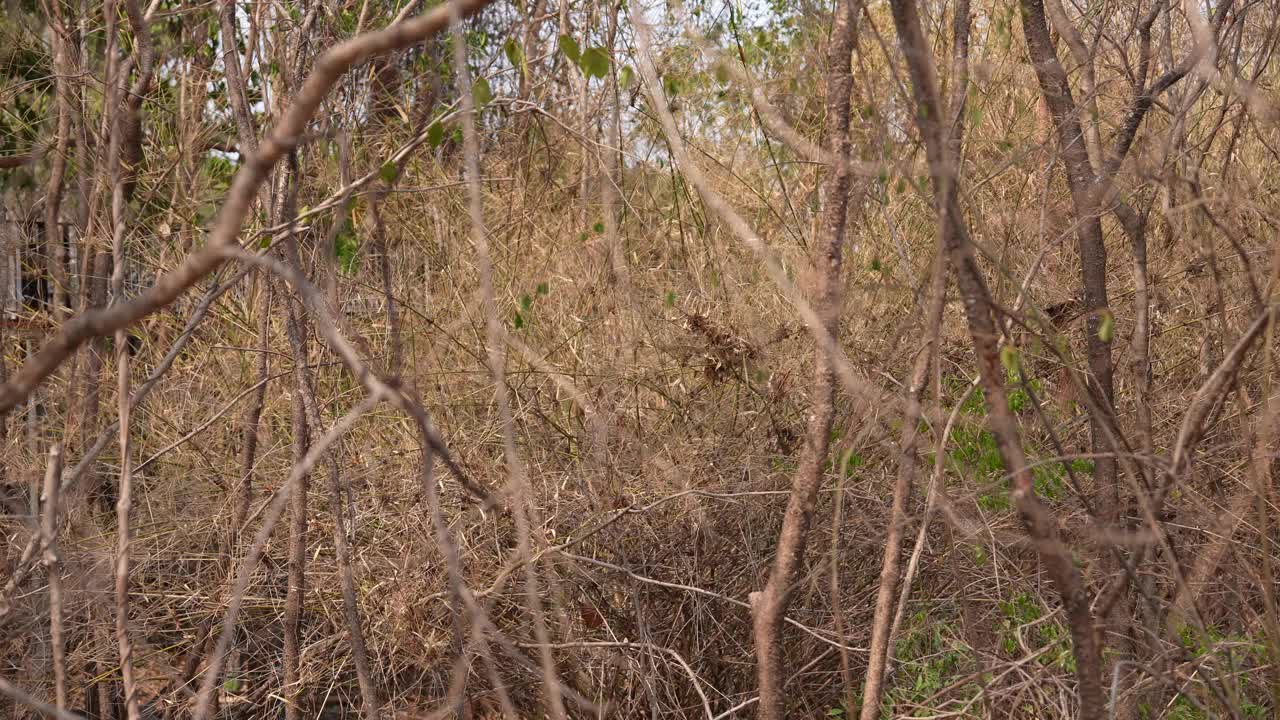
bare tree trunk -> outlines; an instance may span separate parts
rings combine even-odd
[[[835,377],[833,361],[820,342],[814,356],[814,376],[810,391],[809,421],[802,459],[793,481],[770,576],[765,588],[751,595],[760,700],[759,717],[774,720],[787,716],[783,685],[782,626],[803,557],[829,450],[830,430],[834,414]],[[849,169],[845,163],[831,164],[823,187],[824,205],[812,262],[817,275],[813,305],[830,337],[837,338],[841,303],[841,271],[851,184]],[[827,56],[827,83],[825,143],[833,158],[846,158],[850,153],[849,122],[852,86],[851,58],[856,32],[855,3],[851,0],[841,0],[836,4]]]
[[[103,338],[95,338],[88,345],[84,366],[83,383],[84,392],[79,415],[78,432],[79,446],[83,444],[97,428],[97,419],[100,409],[100,396],[105,345]],[[85,280],[89,287],[88,301],[82,311],[100,308],[106,305],[108,277],[111,272],[111,255],[106,252],[97,252],[94,257],[91,276]],[[96,463],[90,463],[75,495],[80,496],[99,485]]]
[[[63,185],[66,168],[66,158],[71,132],[71,110],[69,65],[67,48],[69,44],[68,31],[63,15],[62,0],[48,0],[52,10],[52,36],[57,112],[57,125],[45,200],[45,236],[50,275],[53,286],[51,316],[60,322],[70,305],[66,250],[59,224]]]
[[[240,484],[233,512],[232,533],[235,537],[244,531],[243,526],[248,516],[253,496],[253,482],[257,457],[259,423],[265,401],[270,365],[269,359],[270,325],[272,306],[272,285],[264,276],[261,280],[258,328],[258,342],[255,374],[257,386],[244,413],[241,430],[241,471]]]
[[[44,484],[44,504],[42,518],[42,535],[46,548],[43,559],[47,570],[50,616],[50,630],[55,688],[56,707],[60,710],[65,710],[67,706],[66,642],[63,624],[63,602],[60,560],[57,542],[58,514],[58,490],[61,479],[62,460],[61,445],[55,442],[50,448]]]
[[[128,196],[127,179],[133,177],[140,157],[139,145],[141,96],[150,83],[154,55],[149,30],[136,0],[123,0],[134,38],[137,77],[131,86],[124,72],[117,78],[120,88],[129,90],[122,112],[117,113],[112,135],[108,166],[113,178],[112,210],[113,241],[112,250],[113,263],[112,284],[113,305],[124,303],[125,243],[128,226]],[[137,680],[133,659],[134,646],[129,630],[129,572],[132,537],[131,517],[132,503],[131,373],[127,331],[123,328],[115,330],[114,350],[117,361],[120,468],[116,508],[117,518],[117,543],[115,573],[116,628],[125,694],[125,703],[129,720],[138,720],[139,712]]]
[[[1052,42],[1042,0],[1020,0],[1024,33],[1043,96],[1057,131],[1059,148],[1067,173],[1067,181],[1074,207],[1084,295],[1087,351],[1089,369],[1088,386],[1105,418],[1091,409],[1090,422],[1096,491],[1104,494],[1105,519],[1113,524],[1118,520],[1121,506],[1114,451],[1107,428],[1113,413],[1113,371],[1109,337],[1105,340],[1099,332],[1105,314],[1109,313],[1106,270],[1107,258],[1095,185],[1098,179],[1088,153],[1075,102],[1068,81]]]
[[[930,283],[925,322],[926,341],[918,356],[908,382],[896,481],[888,525],[872,627],[871,641],[862,697],[861,720],[876,720],[880,715],[880,701],[883,693],[882,684],[890,653],[891,625],[894,615],[893,599],[900,574],[902,537],[907,523],[906,507],[911,495],[918,464],[918,446],[922,396],[928,383],[930,366],[938,352],[948,264],[939,251]]]
[[[1094,628],[1089,593],[1069,550],[1060,540],[1056,521],[1036,495],[1014,417],[1009,408],[997,346],[999,335],[989,290],[974,257],[968,230],[957,203],[959,174],[953,158],[948,154],[948,139],[938,119],[940,103],[931,51],[923,35],[914,0],[893,0],[892,10],[901,48],[909,70],[916,107],[915,120],[925,144],[939,220],[940,240],[949,258],[961,292],[987,406],[988,422],[1005,467],[1012,475],[1012,500],[1063,602],[1077,665],[1079,716],[1082,720],[1101,720],[1105,712],[1100,643]]]
[[[305,576],[307,545],[309,473],[300,473],[291,491],[287,570],[288,580],[283,620],[283,669],[286,720],[302,720],[304,713],[298,702],[301,693],[300,662],[301,647],[300,626],[306,585]],[[305,370],[308,360],[306,337],[302,319],[303,311],[297,299],[282,285],[286,310],[286,333],[292,353],[293,369],[292,412],[293,460],[295,467],[301,464],[310,446],[311,428],[307,418],[306,398],[311,392],[309,375]],[[279,222],[292,221],[296,190],[292,165],[297,159],[290,157],[290,167],[283,172],[280,187],[284,188],[280,202],[281,209],[275,218]],[[284,243],[286,262],[301,271],[294,235],[289,233]]]
[[[910,495],[918,461],[917,446],[922,396],[928,380],[932,361],[938,355],[948,267],[945,255],[939,249],[930,285],[925,322],[926,347],[922,348],[908,385],[899,460],[898,474],[873,621],[871,643],[861,711],[861,720],[874,720],[878,717],[884,674],[891,665],[892,620],[894,616],[893,597],[899,574],[901,541],[905,523],[905,507]],[[952,83],[948,110],[950,121],[948,156],[954,167],[959,168],[964,127],[964,109],[968,86],[968,71],[970,8],[968,0],[957,0],[953,16]]]

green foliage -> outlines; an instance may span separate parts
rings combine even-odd
[[[888,711],[891,705],[904,704],[917,704],[932,698],[941,690],[955,683],[972,661],[972,650],[956,638],[950,623],[940,621],[936,616],[943,609],[936,607],[916,611],[904,625],[904,629],[893,651],[899,669],[893,686],[887,689],[883,717],[897,717]],[[970,684],[957,693],[957,698],[973,695],[980,691],[980,687]]]
[[[398,169],[394,161],[388,160],[380,167],[379,176],[383,183],[390,185],[396,181],[398,174]]]
[[[1014,346],[1006,344],[1000,348],[1000,360],[1007,373],[1016,376],[1019,364],[1019,352]]]
[[[950,454],[952,460],[963,466],[969,466],[982,476],[988,478],[1002,473],[1005,469],[1003,461],[999,454],[994,435],[987,431],[964,427],[959,427],[952,430],[953,449]]]
[[[1057,500],[1064,496],[1066,488],[1066,475],[1065,468],[1059,463],[1048,464],[1035,466],[1032,470],[1033,482],[1036,494],[1043,499],[1052,500]]]
[[[354,273],[358,269],[359,263],[359,250],[360,244],[349,223],[336,236],[334,240],[334,255],[342,272],[349,275]]]
[[[487,104],[492,101],[493,97],[490,85],[487,79],[483,77],[479,77],[473,82],[472,91],[473,100],[477,109],[483,108]]]
[[[438,148],[444,140],[444,127],[438,119],[428,127],[427,134],[427,140],[433,150]]]
[[[1064,672],[1071,673],[1075,672],[1075,659],[1072,653],[1069,632],[1061,622],[1043,620],[1044,611],[1039,601],[1027,592],[1016,594],[1010,601],[999,601],[1001,616],[1000,646],[1008,655],[1015,655],[1021,652],[1020,644],[1025,644],[1032,651],[1052,647],[1038,657],[1038,662],[1048,667],[1055,667]],[[1031,626],[1035,629],[1029,633],[1022,629],[1026,626]]]
[[[581,52],[577,43],[572,37],[566,34],[561,34],[558,39],[558,45],[562,53],[575,65],[579,63],[581,56]]]
[[[974,389],[965,400],[961,406],[961,412],[966,415],[982,417],[986,415],[985,394],[981,389]],[[961,388],[961,392],[968,387],[966,382]]]
[[[593,77],[602,79],[607,76],[610,63],[609,55],[605,49],[598,47],[591,47],[581,54],[579,65],[587,79]]]
[[[1021,388],[1010,391],[1007,400],[1008,406],[1011,412],[1018,413],[1022,412],[1029,406],[1030,400],[1029,396]]]
[[[972,556],[974,564],[979,567],[983,566],[988,562],[989,558],[988,552],[984,546],[979,544],[971,545]]]
[[[524,62],[523,47],[513,38],[508,38],[503,47],[505,56],[512,66],[523,74],[527,71]]]
[[[338,30],[343,35],[353,35],[358,25],[358,13],[355,8],[341,10],[338,16]]]
[[[1115,327],[1115,319],[1112,313],[1108,311],[1103,311],[1097,331],[1098,337],[1103,343],[1110,343],[1114,337]]]
[[[846,477],[851,476],[854,472],[865,464],[865,458],[850,447],[843,455],[841,461],[841,468],[842,474]]]

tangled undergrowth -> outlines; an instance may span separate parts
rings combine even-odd
[[[786,30],[712,21],[711,40],[683,35],[671,14],[657,50],[668,111],[644,88],[626,12],[584,4],[566,13],[584,29],[545,43],[541,81],[527,48],[497,32],[523,15],[498,7],[468,28],[480,113],[479,185],[505,373],[502,391],[492,373],[481,263],[463,168],[468,157],[445,41],[432,40],[384,65],[365,65],[331,97],[278,187],[272,213],[255,212],[241,237],[252,247],[297,248],[302,266],[367,364],[422,404],[462,475],[494,497],[479,498],[433,453],[431,479],[476,609],[463,614],[423,477],[423,446],[412,418],[389,403],[367,413],[331,447],[338,490],[323,462],[311,472],[296,682],[285,679],[290,540],[282,522],[254,570],[216,691],[220,713],[237,718],[358,716],[362,700],[334,528],[339,512],[371,676],[386,715],[424,718],[449,701],[461,676],[466,717],[544,716],[546,650],[573,717],[749,717],[759,699],[752,596],[766,586],[813,413],[814,337],[785,287],[707,197],[713,191],[744,216],[788,281],[812,288],[827,169],[768,131],[748,92],[703,55],[715,44],[733,49],[797,132],[821,137],[829,8],[776,7]],[[1083,307],[1073,208],[1010,7],[975,7],[985,32],[963,114],[962,212],[1000,315],[999,366],[1033,481],[1094,601],[1110,699],[1136,718],[1270,717],[1276,710],[1272,503],[1274,441],[1271,333],[1213,400],[1189,465],[1169,465],[1193,403],[1261,313],[1274,313],[1268,131],[1243,129],[1228,137],[1198,115],[1153,116],[1134,168],[1119,175],[1125,200],[1141,205],[1151,247],[1139,289],[1121,222],[1105,219],[1110,305],[1102,311]],[[949,284],[934,345],[927,319],[929,280],[939,249],[938,215],[894,41],[876,45],[890,10],[868,4],[859,40],[850,140],[857,161],[876,168],[852,179],[837,341],[859,383],[841,385],[783,637],[788,717],[854,717],[861,713],[886,536],[903,533],[880,717],[1074,718],[1079,666],[1069,621],[1042,565],[1042,541],[1025,532],[971,339],[962,289]],[[295,329],[288,286],[257,269],[219,295],[169,368],[161,364],[208,292],[240,270],[228,264],[130,332],[133,383],[164,373],[130,423],[133,495],[128,610],[138,697],[166,717],[188,717],[240,568],[296,461],[304,370],[325,431],[360,402],[366,390],[313,320]],[[227,133],[233,117],[225,83],[202,111],[179,97],[197,87],[178,71],[224,78],[220,59],[172,55],[168,74],[143,104],[149,124],[131,206],[129,279],[140,290],[206,240],[241,162],[236,152],[191,150]],[[120,690],[114,581],[121,453],[109,443],[64,504],[59,546],[70,704],[106,718],[100,699]],[[86,416],[84,367],[110,374],[118,338],[89,343],[5,422],[5,574],[20,578],[49,446],[63,442],[71,469],[101,435],[112,439],[116,390],[108,376]],[[39,569],[8,592],[0,641],[0,675],[53,703],[49,585]],[[1105,333],[1116,371],[1114,406],[1126,449],[1101,456],[1090,432],[1089,333]],[[923,352],[937,356],[924,385],[919,471],[900,518],[892,513],[913,366]],[[41,164],[3,174],[10,237],[32,237]],[[71,203],[91,219],[72,234],[82,262],[111,244],[91,194]],[[658,120],[673,112],[711,187],[687,178]],[[356,28],[349,2],[313,17],[314,51]],[[174,9],[172,35],[219,47],[209,13]],[[7,377],[41,346],[41,335],[4,334]],[[3,59],[7,67],[53,63],[45,36],[20,35],[35,55]],[[266,390],[245,473],[245,413],[260,386]],[[1128,90],[1101,86],[1094,101],[1112,118],[1126,106]],[[1096,485],[1096,462],[1120,454],[1119,491]],[[1156,153],[1167,133],[1212,170]],[[1184,101],[1203,115],[1224,101],[1245,116],[1246,103],[1203,93]],[[267,29],[284,48],[302,31],[304,12]],[[1130,587],[1103,613],[1105,590],[1127,573]],[[514,444],[507,448],[499,394],[508,393]],[[1166,471],[1179,474],[1161,505],[1149,504]],[[1262,20],[1236,9],[1248,45]],[[50,318],[50,309],[6,307],[15,317]],[[281,110],[254,110],[261,128]],[[1259,60],[1258,88],[1275,73]],[[1170,52],[1191,41],[1175,30]]]

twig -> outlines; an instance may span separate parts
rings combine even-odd
[[[594,565],[622,573],[637,581],[671,589],[684,591],[717,599],[750,611],[752,607],[749,603],[700,587],[664,581],[641,575],[619,565],[610,562],[562,551],[558,551],[561,556],[574,560]],[[825,636],[821,632],[802,623],[788,616],[784,616],[781,621],[794,627],[822,642],[834,648],[852,652],[867,653],[869,648],[851,646]]]
[[[107,335],[128,326],[166,306],[226,261],[226,249],[237,247],[236,239],[258,189],[278,160],[295,147],[329,91],[349,68],[375,55],[415,44],[445,29],[452,15],[471,16],[487,6],[491,0],[452,0],[420,16],[343,42],[327,51],[316,60],[313,71],[300,88],[287,112],[237,173],[206,244],[186,257],[173,271],[157,277],[153,285],[135,299],[103,309],[81,313],[62,325],[56,335],[0,387],[0,414],[6,414],[29,395],[84,342],[93,337]]]
[[[496,389],[496,402],[503,435],[504,456],[513,498],[511,504],[516,527],[518,554],[523,560],[532,557],[529,514],[532,510],[527,471],[515,445],[515,430],[505,372],[505,351],[503,332],[496,305],[492,262],[483,214],[480,185],[479,146],[476,127],[477,116],[467,60],[466,43],[460,16],[454,16],[454,62],[461,100],[465,162],[471,238],[476,250],[482,303],[485,316],[489,367]],[[554,659],[550,647],[550,637],[545,620],[535,562],[525,562],[525,593],[538,643],[547,709],[553,720],[563,720],[565,713]]]
[[[913,489],[918,462],[917,450],[923,393],[926,387],[933,358],[938,356],[947,279],[947,262],[940,248],[935,258],[928,303],[925,346],[920,351],[907,386],[906,399],[907,410],[903,422],[897,477],[889,517],[876,602],[872,624],[871,648],[862,697],[861,720],[876,720],[881,710],[882,684],[892,646],[889,642],[892,634],[893,598],[899,575],[901,559],[901,542],[906,522],[906,506]],[[940,467],[943,459],[935,454],[935,466]],[[921,533],[926,525],[922,522]]]
[[[44,483],[44,499],[42,513],[42,535],[45,548],[44,556],[49,588],[50,623],[56,704],[58,711],[65,711],[67,704],[66,645],[63,622],[63,601],[60,560],[57,542],[58,514],[59,510],[58,487],[61,474],[62,448],[60,443],[54,443],[50,448]]]
[[[204,676],[197,694],[197,702],[193,717],[197,720],[207,720],[214,692],[219,684],[222,664],[233,637],[241,608],[251,580],[263,550],[282,514],[297,479],[309,472],[328,450],[329,446],[343,435],[364,415],[386,398],[376,392],[365,398],[338,421],[310,447],[300,463],[295,464],[288,479],[271,501],[260,527],[241,564],[231,591],[222,623],[222,630],[204,669]]]
[[[550,647],[557,649],[568,648],[631,648],[669,655],[679,664],[692,681],[693,688],[701,700],[705,714],[709,719],[713,718],[710,702],[703,689],[703,682],[683,656],[673,649],[651,643],[624,641],[576,641],[553,643]],[[526,643],[515,643],[516,647],[541,649],[541,645]]]
[[[0,677],[0,692],[20,703],[27,705],[44,714],[60,720],[88,720],[82,716],[58,708],[38,700],[24,690]]]

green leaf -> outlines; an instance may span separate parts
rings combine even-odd
[[[223,682],[224,690],[231,693],[238,693],[241,688],[241,681],[236,678],[228,678]]]
[[[980,566],[985,565],[988,559],[988,554],[986,548],[981,545],[976,544],[972,546],[972,552],[974,563]]]
[[[672,290],[668,290],[665,296],[664,302],[666,306],[670,307],[674,306],[677,298],[676,293]]]
[[[519,69],[523,72],[523,49],[514,38],[509,38],[504,44],[504,52],[508,60],[514,68]]]
[[[840,707],[832,707],[827,711],[826,715],[829,717],[843,717],[845,714],[845,710]]]
[[[629,89],[634,81],[634,70],[629,66],[624,66],[619,72],[619,86],[625,89]]]
[[[597,221],[593,226],[593,230],[598,234],[602,234],[605,230],[605,224],[601,221]]]
[[[1115,325],[1115,321],[1114,317],[1110,311],[1103,311],[1101,315],[1100,323],[1097,331],[1098,337],[1103,343],[1110,343],[1114,337]]]
[[[878,272],[882,270],[882,264],[880,258],[873,258],[870,263],[870,267],[871,271]]]
[[[853,471],[860,467],[864,464],[864,457],[851,448],[846,450],[841,459],[841,466],[842,472],[845,477],[849,477]]]
[[[525,321],[523,317],[520,312],[516,312],[514,316],[513,322],[514,328],[518,330],[523,328],[525,325]]]
[[[580,62],[581,53],[577,42],[570,36],[566,34],[559,35],[558,44],[560,49],[570,61],[576,65]]]
[[[969,120],[972,127],[976,128],[982,125],[984,115],[983,110],[975,105],[971,105],[968,110]]]
[[[473,98],[478,109],[482,107],[490,102],[493,98],[491,89],[487,79],[482,77],[476,79],[473,84],[472,91]]]
[[[359,247],[359,241],[349,229],[345,229],[334,239],[334,254],[342,271],[346,274],[353,274],[359,265],[358,251]]]
[[[1000,351],[1000,361],[1008,373],[1013,374],[1017,372],[1018,362],[1018,350],[1011,345],[1004,345]]]
[[[610,59],[607,51],[599,47],[591,47],[582,53],[579,63],[584,73],[588,78],[593,77],[602,79],[606,77],[608,73],[610,63]]]
[[[442,124],[438,120],[429,126],[427,132],[427,140],[433,150],[439,147],[443,140],[444,136],[444,129]]]
[[[533,301],[532,297],[526,294],[521,297],[520,304],[522,311],[527,313],[531,308]]]
[[[398,175],[398,170],[394,162],[388,159],[381,167],[379,172],[379,176],[382,181],[388,185],[394,182]]]
[[[546,281],[538,283],[536,290],[536,294],[540,296],[545,296],[549,294],[549,285]]]

